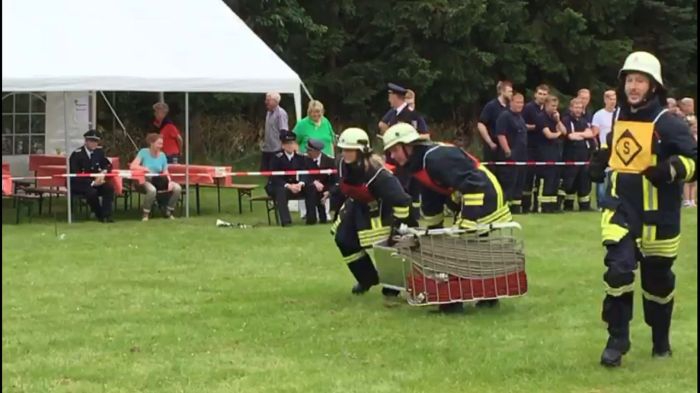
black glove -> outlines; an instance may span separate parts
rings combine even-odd
[[[641,173],[657,188],[665,184],[671,183],[678,178],[682,178],[685,170],[680,160],[677,156],[673,156],[660,164],[649,167]]]
[[[604,182],[605,178],[605,169],[607,168],[610,155],[609,149],[600,149],[592,153],[591,158],[589,162],[589,176],[591,180],[596,183],[600,183]]]

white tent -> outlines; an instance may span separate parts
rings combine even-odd
[[[89,91],[218,92],[262,93],[274,91],[294,94],[297,119],[301,115],[300,77],[288,66],[220,0],[2,0],[2,91],[57,91],[62,92]],[[189,140],[189,123],[186,109],[186,140]],[[186,143],[186,162],[189,163],[189,149]],[[190,100],[186,94],[186,106]]]

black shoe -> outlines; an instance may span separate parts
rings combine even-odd
[[[464,309],[463,303],[457,302],[456,303],[440,304],[438,308],[438,311],[442,313],[449,314],[461,313],[465,310]]]
[[[306,221],[306,225],[314,225],[318,222],[315,220],[311,221]]]
[[[358,283],[353,286],[351,292],[353,293],[351,294],[360,295],[365,293],[371,288],[367,287],[366,287],[359,283]]]
[[[480,308],[492,308],[498,306],[500,300],[496,299],[486,299],[488,300],[484,300],[478,301],[475,305],[475,307]]]
[[[398,297],[401,291],[385,287],[383,287],[382,290],[382,295],[386,296],[387,297]]]
[[[283,222],[282,224],[281,222],[281,227],[291,227],[292,225],[292,223],[290,222],[286,222],[288,223]]]
[[[618,339],[611,337],[609,337],[606,347],[602,353],[600,362],[602,366],[611,367],[620,367],[622,358],[629,350],[632,345],[628,339]]]
[[[668,347],[664,349],[660,349],[654,348],[652,351],[652,358],[665,358],[672,357],[672,350]]]
[[[110,216],[106,217],[101,220],[101,222],[106,223],[113,223],[115,222],[113,218]]]

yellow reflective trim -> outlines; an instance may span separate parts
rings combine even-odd
[[[522,200],[519,199],[508,201],[509,205],[518,206],[522,205]]]
[[[605,285],[605,292],[609,295],[614,297],[618,297],[626,293],[628,293],[633,292],[634,288],[634,284],[633,283],[625,285],[616,288],[610,287],[606,282]]]
[[[459,228],[466,229],[472,229],[476,227],[476,223],[477,222],[466,219],[460,217],[460,218],[457,219],[456,224]]]
[[[666,304],[673,300],[675,294],[675,290],[671,292],[668,296],[664,297],[655,296],[644,290],[643,291],[643,297],[648,300],[659,304]]]
[[[674,258],[677,256],[680,246],[680,235],[670,239],[656,240],[651,240],[641,239],[639,246],[640,249],[645,256],[657,256],[670,258]]]
[[[477,223],[482,224],[487,224],[499,222],[499,223],[504,222],[508,222],[512,221],[512,216],[510,210],[508,206],[503,206],[492,213],[484,217],[477,219]]]
[[[581,197],[578,198],[579,202],[585,202],[583,203],[590,202],[591,198],[590,195],[585,196]]]
[[[617,189],[617,182],[618,172],[614,171],[613,171],[611,175],[611,196],[616,198],[617,196],[618,198]]]
[[[565,199],[565,200],[570,201],[574,201],[576,198],[576,194],[566,194]]]
[[[537,189],[538,201],[540,202],[538,208],[538,212],[542,212],[542,203],[552,203],[551,198],[552,197],[547,197],[543,196],[544,183],[544,179],[539,179],[538,186],[537,184]]]
[[[658,210],[658,191],[646,177],[642,177],[643,195],[643,211],[654,211]],[[642,237],[643,241],[650,241],[656,239],[656,226],[652,225],[643,225]],[[657,157],[654,153],[652,156],[652,165],[656,165]]]
[[[557,197],[555,196],[542,196],[538,197],[538,200],[543,203],[556,203],[557,201]]]
[[[354,262],[358,260],[366,255],[366,252],[363,250],[360,251],[347,256],[343,256],[343,261],[347,264]]]
[[[412,202],[412,207],[416,208],[420,208],[421,204],[421,202]]]
[[[406,218],[409,216],[410,212],[410,207],[406,206],[407,207],[395,206],[393,208],[393,215],[397,218],[401,219]]]
[[[566,197],[566,195],[567,195],[565,191],[561,189],[560,188],[557,192],[558,197],[559,196]]]
[[[602,211],[601,223],[602,241],[611,241],[618,242],[628,233],[628,229],[613,223],[611,221],[614,214],[614,210],[606,209]]]
[[[371,227],[373,229],[378,229],[382,228],[382,226],[381,217],[372,217],[370,221]]]
[[[686,172],[685,176],[683,180],[687,182],[693,177],[695,170],[696,165],[694,161],[694,160],[691,159],[683,156],[679,156],[679,158],[684,167]]]
[[[497,195],[497,206],[499,207],[504,205],[504,201],[503,192],[500,184],[497,179],[486,167],[482,165],[478,168],[485,173],[491,182],[494,188]]]
[[[423,217],[424,219],[424,223],[428,226],[432,226],[437,225],[443,222],[444,220],[444,213],[439,213],[439,214],[431,216],[424,215]]]

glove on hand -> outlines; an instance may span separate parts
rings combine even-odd
[[[676,180],[678,174],[685,170],[680,160],[677,156],[673,156],[662,163],[655,166],[650,166],[641,173],[657,188],[661,185],[671,183]]]
[[[589,176],[591,180],[596,183],[600,183],[604,182],[605,176],[605,169],[607,168],[610,155],[609,149],[602,149],[594,152],[591,157],[589,164]]]

